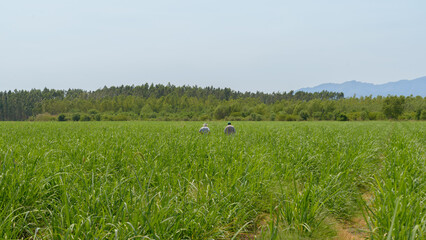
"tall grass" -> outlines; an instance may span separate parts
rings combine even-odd
[[[278,238],[282,236],[295,236],[299,238],[333,238],[332,226],[327,227],[327,218],[347,220],[360,211],[359,197],[367,191],[375,196],[373,201],[364,204],[372,238],[406,239],[399,236],[421,239],[425,233],[425,194],[424,123],[390,123],[386,122],[346,123],[323,122],[309,123],[259,123],[247,122],[235,123],[238,133],[234,136],[224,136],[222,122],[210,123],[212,132],[209,136],[199,135],[197,131],[201,124],[192,122],[114,122],[18,123],[0,122],[0,220],[0,237],[6,239],[130,239],[237,239],[245,234],[268,238]],[[401,218],[407,219],[407,223],[399,224]],[[415,212],[421,213],[413,218]]]
[[[374,192],[374,196],[371,206],[366,205],[369,226],[371,230],[371,239],[426,239],[426,145],[426,135],[424,125],[416,124],[398,124],[394,123],[388,135],[388,140],[383,150],[383,166],[381,171],[374,175],[374,180],[373,184]]]

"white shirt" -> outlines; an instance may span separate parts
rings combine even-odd
[[[199,133],[208,134],[210,131],[208,127],[202,127],[201,129],[200,127]]]

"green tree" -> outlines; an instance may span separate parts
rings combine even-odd
[[[385,99],[383,103],[383,112],[387,118],[392,119],[396,119],[402,114],[404,109],[405,97],[403,96],[398,97],[396,96],[390,96],[386,98]]]
[[[225,119],[224,118],[228,116],[229,116],[231,112],[231,108],[228,106],[220,105],[215,109],[214,116],[217,120]]]

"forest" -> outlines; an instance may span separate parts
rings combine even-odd
[[[105,87],[94,91],[89,91],[78,89],[61,90],[49,89],[16,90],[0,92],[0,121],[122,121],[139,120],[184,121],[230,120],[241,121],[294,121],[317,120],[342,121],[384,120],[388,119],[401,120],[426,120],[426,98],[419,96],[409,96],[345,97],[343,93],[331,92],[326,91],[313,93],[298,91],[265,93],[261,92],[241,92],[226,88],[164,85],[160,84],[145,84],[136,86]]]

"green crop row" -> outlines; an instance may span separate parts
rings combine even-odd
[[[329,239],[338,235],[337,225],[363,215],[366,225],[357,230],[358,236],[376,239],[424,239],[426,232],[426,181],[425,136],[426,124],[422,122],[238,122],[234,124],[238,132],[233,136],[224,135],[222,122],[210,122],[211,135],[198,134],[200,122],[3,122],[0,125],[0,220],[0,238],[5,239],[259,239]]]

